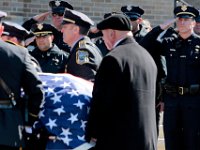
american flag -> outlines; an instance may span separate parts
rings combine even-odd
[[[84,134],[85,136],[85,129],[88,115],[90,107],[90,100],[92,95],[93,83],[77,77],[73,76],[69,74],[59,74],[41,73],[39,75],[43,83],[45,94],[45,98],[41,105],[41,110],[39,114],[40,124],[44,125],[50,134],[51,133],[55,138],[56,136],[55,140],[49,140],[47,144],[47,149],[73,149],[85,143]],[[34,127],[36,128],[40,126],[38,121]]]

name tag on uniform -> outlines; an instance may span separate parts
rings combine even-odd
[[[180,58],[186,58],[186,55],[181,55]]]

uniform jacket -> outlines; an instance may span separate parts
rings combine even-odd
[[[29,98],[28,101],[28,110],[30,114],[37,115],[39,111],[39,107],[42,99],[43,99],[42,84],[39,78],[31,60],[27,49],[14,45],[5,42],[0,39],[0,75],[1,77],[14,94],[17,105],[20,103],[21,87],[25,90],[24,91]],[[0,145],[19,146],[21,142],[20,138],[21,138],[20,126],[19,125],[23,125],[22,122],[19,124],[15,124],[16,120],[20,120],[22,116],[17,114],[13,114],[14,108],[8,109],[0,109]],[[0,100],[9,100],[8,96],[5,92],[1,86],[0,88]]]
[[[156,45],[158,46],[157,50],[156,55],[161,55],[165,56],[166,61],[166,65],[167,75],[166,82],[170,83],[171,85],[182,86],[186,86],[186,87],[192,84],[200,84],[200,72],[199,68],[200,64],[200,37],[193,33],[191,36],[186,39],[182,39],[181,37],[176,34],[172,33],[172,31],[166,31],[170,33],[167,37],[165,36],[161,42]],[[150,40],[158,40],[158,38],[159,34],[163,31],[160,27],[156,27],[144,38],[144,42],[148,44],[153,43],[148,41]],[[154,56],[155,56],[155,52],[151,51],[154,49],[150,49],[150,53]]]
[[[157,70],[156,66],[152,58],[147,51],[140,46],[132,37],[129,37],[120,42],[115,48],[104,57],[97,73],[95,80],[93,91],[93,95],[90,113],[88,123],[86,130],[86,139],[88,140],[92,137],[97,138],[96,146],[97,150],[157,150],[156,139],[157,139],[155,115],[155,90]]]
[[[67,53],[66,53],[58,48],[54,43],[53,46],[53,47],[48,50],[44,52],[38,49],[37,47],[32,51],[30,53],[39,63],[41,68],[43,72],[52,73],[64,73],[66,71],[66,67],[67,59],[68,58]]]
[[[67,64],[67,73],[69,73],[76,76],[89,80],[93,81],[97,70],[100,63],[102,59],[102,56],[100,51],[96,46],[96,45],[92,43],[90,39],[88,37],[84,37],[75,44],[71,51]]]

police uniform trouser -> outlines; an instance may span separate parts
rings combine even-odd
[[[179,95],[173,96],[169,95],[165,95],[164,98],[165,107],[164,110],[164,130],[165,144],[166,150],[200,150],[199,130],[200,126],[200,95],[183,95],[185,96]]]

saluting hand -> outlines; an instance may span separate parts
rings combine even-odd
[[[162,30],[166,30],[168,28],[174,23],[175,23],[176,19],[174,18],[175,19],[171,19],[167,21],[162,24],[160,24],[160,26]]]
[[[50,12],[48,11],[49,12],[42,13],[37,15],[33,17],[34,20],[38,22],[42,22],[47,19],[48,15],[49,17]]]

